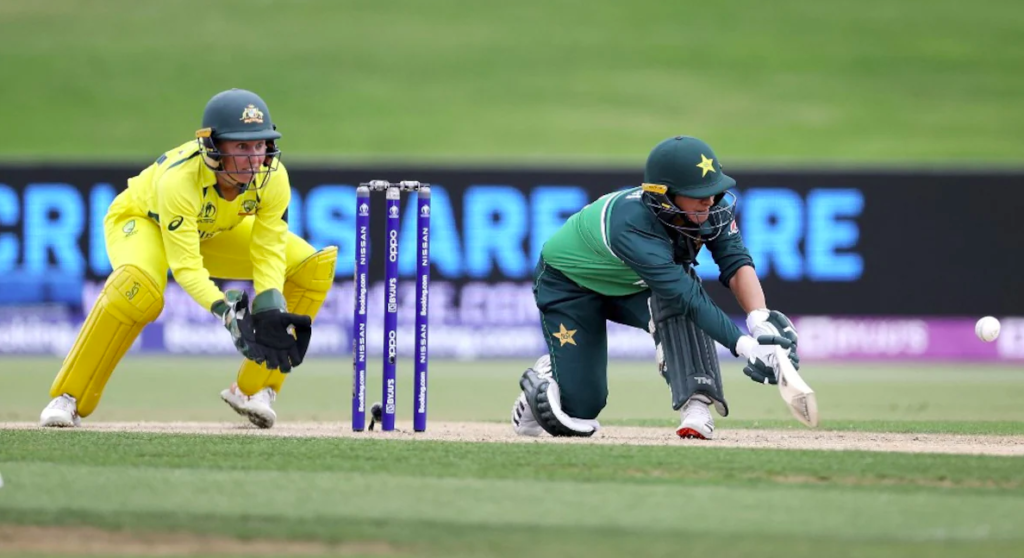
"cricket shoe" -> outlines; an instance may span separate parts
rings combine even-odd
[[[545,354],[535,362],[532,368],[542,377],[548,377],[552,376],[552,369],[550,355]]]
[[[538,437],[546,434],[542,426],[538,423],[528,402],[524,393],[521,392],[514,403],[511,414],[511,420],[514,431],[517,435],[534,437]],[[534,370],[543,377],[551,377],[550,355],[543,355],[533,366]]]
[[[40,417],[40,426],[45,427],[80,427],[81,421],[77,408],[77,402],[75,398],[67,394],[63,394],[53,399],[43,410]]]
[[[682,407],[680,411],[681,417],[681,423],[676,432],[679,437],[684,438],[702,439],[709,440],[713,439],[714,427],[714,421],[709,408],[712,400],[702,395],[693,395]]]
[[[513,406],[511,418],[514,431],[517,435],[534,437],[538,437],[545,434],[544,430],[535,418],[524,393],[520,393]]]
[[[234,410],[240,415],[247,417],[257,427],[265,429],[272,427],[276,420],[276,414],[271,405],[276,399],[276,392],[270,387],[264,388],[252,396],[247,396],[238,388],[237,383],[233,383],[230,388],[221,391],[221,398]]]

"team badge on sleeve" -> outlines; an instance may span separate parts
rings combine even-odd
[[[731,221],[729,229],[729,235],[734,235],[738,233],[739,231],[737,223],[735,219],[735,218]]]

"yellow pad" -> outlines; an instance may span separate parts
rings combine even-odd
[[[163,307],[163,295],[155,281],[134,265],[125,265],[117,269],[109,276],[101,293],[85,321],[51,388],[50,397],[57,397],[66,393],[76,398],[79,414],[83,417],[89,416],[98,404],[105,386],[113,370],[146,325],[158,317]]]
[[[291,275],[286,278],[283,295],[289,312],[310,316],[314,321],[330,289],[333,285],[337,258],[337,248],[332,246],[315,253],[297,266]],[[270,387],[279,392],[287,375],[277,370],[269,370],[265,366],[246,359],[241,365],[237,378],[238,387],[245,395],[253,395],[266,387]]]

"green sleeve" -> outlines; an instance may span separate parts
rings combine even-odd
[[[720,271],[719,281],[728,288],[730,280],[741,267],[746,266],[754,267],[753,261],[743,242],[742,237],[734,219],[728,228],[717,237],[706,244],[712,256]]]
[[[644,207],[624,204],[615,208],[610,220],[610,244],[614,253],[643,280],[653,293],[682,310],[687,317],[716,341],[733,351],[741,334],[739,329],[709,297],[696,277],[684,266],[675,262],[673,256],[673,247],[667,233],[654,215]]]

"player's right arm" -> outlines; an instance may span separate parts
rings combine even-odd
[[[644,281],[655,295],[680,309],[702,330],[723,346],[734,349],[742,334],[739,329],[711,299],[695,277],[682,265],[674,261],[673,247],[667,235],[653,227],[661,227],[660,223],[653,222],[646,216],[628,207],[611,219],[610,245],[614,253]]]
[[[205,269],[200,251],[200,239],[197,222],[201,200],[198,190],[191,173],[169,171],[163,174],[156,186],[158,211],[164,246],[169,266],[176,282],[198,303],[205,309],[210,310],[214,303],[224,299],[224,295],[210,277],[209,272]]]

